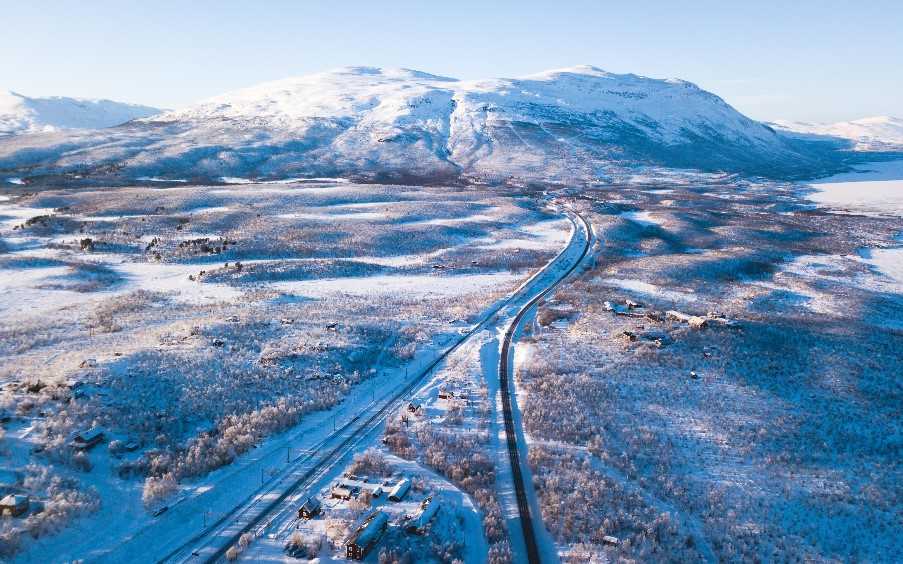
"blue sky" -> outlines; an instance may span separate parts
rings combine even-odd
[[[611,71],[688,79],[716,93],[753,118],[834,121],[874,115],[903,115],[903,1],[772,1],[615,2],[489,2],[297,1],[243,2],[199,0],[184,2],[2,0],[0,44],[0,87],[31,95],[62,95],[109,98],[172,108],[243,86],[348,65],[401,66],[461,78],[508,77],[579,64],[591,64]]]

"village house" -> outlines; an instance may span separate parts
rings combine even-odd
[[[411,484],[410,480],[404,478],[398,482],[390,492],[388,496],[389,500],[397,502],[402,500],[410,489]]]
[[[359,488],[343,483],[339,483],[332,488],[331,493],[331,497],[336,499],[349,500],[359,492]]]
[[[0,515],[7,517],[17,517],[27,513],[29,506],[29,499],[27,495],[11,494],[0,500]]]
[[[380,511],[375,511],[366,518],[345,543],[346,547],[346,557],[355,560],[363,560],[374,546],[378,543],[388,525],[389,519],[387,515]]]
[[[321,504],[319,500],[313,497],[308,497],[299,509],[298,514],[299,518],[306,519],[311,519],[321,512]]]
[[[103,428],[95,427],[88,430],[74,433],[71,438],[71,446],[78,450],[89,450],[104,440],[104,435]]]
[[[426,530],[430,522],[436,515],[440,509],[440,505],[438,501],[434,501],[431,495],[422,501],[417,513],[411,516],[406,527],[406,531],[418,534],[423,534]]]

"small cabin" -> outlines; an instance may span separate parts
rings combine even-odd
[[[440,507],[439,502],[433,500],[431,495],[421,502],[418,512],[411,517],[406,528],[410,532],[418,534],[423,534],[427,529],[429,524],[439,511]]]
[[[29,506],[29,499],[27,495],[11,494],[0,500],[0,515],[7,517],[17,517],[27,513]]]
[[[298,513],[299,518],[304,519],[311,519],[321,512],[321,504],[319,500],[313,497],[309,497],[300,507]]]
[[[103,428],[95,427],[88,430],[76,432],[72,435],[71,444],[76,450],[89,450],[104,440],[104,435]]]
[[[406,495],[410,488],[411,484],[410,480],[405,478],[401,480],[393,487],[388,496],[389,500],[397,502],[402,500]]]
[[[380,511],[375,511],[366,518],[345,543],[346,547],[346,557],[355,560],[363,560],[367,555],[377,544],[388,526],[389,519],[387,515]]]
[[[360,489],[355,486],[342,483],[339,483],[331,489],[331,497],[335,499],[349,500],[357,495]]]
[[[453,399],[455,396],[454,392],[448,389],[444,388],[440,388],[439,392],[438,393],[438,398],[441,399]]]
[[[602,541],[604,545],[612,546],[616,546],[620,544],[620,540],[616,537],[608,535],[602,537]]]

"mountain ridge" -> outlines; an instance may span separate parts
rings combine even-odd
[[[609,182],[647,167],[679,168],[767,175],[791,175],[825,168],[825,160],[805,143],[780,134],[771,127],[744,116],[719,97],[687,81],[611,73],[587,64],[514,78],[460,80],[410,69],[349,67],[268,82],[214,96],[187,107],[137,119],[116,127],[89,132],[56,132],[28,135],[0,143],[0,169],[15,171],[25,167],[34,175],[65,175],[122,181],[148,176],[213,181],[222,177],[273,179],[300,176],[344,176],[368,179],[503,182],[513,177],[524,181]]]
[[[814,137],[831,137],[851,141],[853,145],[853,149],[859,151],[894,151],[903,150],[903,119],[891,116],[871,116],[854,120],[829,123],[818,123],[782,120],[774,121],[772,125],[790,134]]]

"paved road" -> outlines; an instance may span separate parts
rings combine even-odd
[[[516,327],[526,311],[576,268],[589,249],[588,237],[579,259],[570,264],[570,250],[583,239],[577,220],[587,225],[581,216],[568,214],[575,226],[574,234],[565,249],[506,299],[500,302],[466,333],[422,370],[398,389],[369,404],[356,416],[322,442],[316,451],[297,460],[264,490],[241,503],[232,511],[222,516],[203,531],[165,555],[159,562],[217,562],[223,559],[226,551],[246,532],[256,537],[290,518],[308,488],[369,437],[416,392],[436,366],[473,336],[480,332],[504,310],[528,300],[515,317],[510,327]],[[510,345],[510,335],[506,336],[503,359]],[[507,393],[507,386],[503,386],[503,393]],[[506,409],[506,432],[508,415]]]
[[[586,235],[585,244],[578,259],[552,284],[536,295],[520,309],[506,331],[503,338],[499,363],[499,385],[501,393],[506,441],[511,467],[514,489],[516,497],[525,549],[528,560],[531,564],[541,563],[540,552],[538,547],[536,529],[542,527],[541,516],[531,514],[528,492],[525,486],[520,453],[527,453],[527,445],[518,445],[518,436],[513,413],[512,398],[514,387],[509,368],[513,367],[513,343],[515,335],[521,323],[531,309],[579,266],[588,253],[591,245],[592,233],[589,223],[580,215],[574,212],[574,216],[582,225]]]

